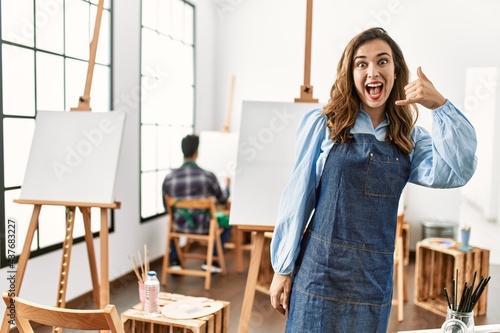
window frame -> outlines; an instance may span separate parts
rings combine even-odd
[[[147,29],[156,33],[160,36],[166,37],[175,42],[181,43],[188,47],[192,47],[192,96],[192,122],[188,125],[176,125],[171,122],[166,124],[161,124],[157,122],[142,122],[143,111],[142,102],[140,105],[140,132],[139,130],[140,144],[139,146],[140,154],[139,170],[140,168],[139,183],[140,193],[139,197],[140,213],[140,221],[143,223],[156,219],[158,217],[166,215],[167,213],[163,206],[158,205],[161,200],[161,184],[164,178],[160,175],[166,175],[173,167],[179,167],[182,161],[172,162],[171,160],[167,168],[158,168],[158,161],[153,169],[147,170],[143,170],[143,135],[146,126],[165,127],[180,131],[185,130],[185,135],[194,133],[196,120],[196,26],[196,6],[188,0],[170,0],[171,2],[175,1],[183,3],[186,6],[190,6],[192,11],[192,36],[189,36],[193,44],[187,44],[184,40],[175,38],[171,35],[167,34],[163,34],[146,26],[143,21],[143,4],[144,0],[141,0],[141,35],[140,39],[141,51],[140,55],[141,59],[140,69],[141,95],[141,101],[143,101],[143,92],[142,85],[143,79],[148,76],[143,74],[143,54],[144,50],[143,35],[143,29]],[[156,192],[155,202],[156,206],[156,213],[145,216],[143,214],[143,200],[145,196],[143,192],[143,184],[144,186],[143,176],[154,173],[155,183],[158,189]],[[160,141],[156,135],[156,145],[160,144],[164,145],[164,142]],[[179,154],[182,155],[180,151],[180,142],[175,148],[179,149]],[[175,16],[179,13],[173,13],[172,16]]]
[[[68,86],[67,79],[67,60],[83,61],[88,69],[89,59],[66,55],[65,36],[67,30],[66,19],[66,4],[60,4],[60,11],[62,7],[63,23],[62,29],[63,35],[63,48],[61,53],[39,48],[36,42],[37,16],[37,2],[33,0],[33,20],[32,25],[34,33],[33,40],[33,45],[27,45],[4,39],[0,25],[0,113],[2,123],[0,127],[0,153],[3,161],[0,165],[1,178],[0,183],[2,190],[0,208],[0,268],[7,267],[13,263],[8,254],[7,247],[8,241],[7,228],[9,223],[5,204],[6,192],[21,189],[22,184],[6,187],[5,175],[4,124],[4,119],[35,119],[38,111],[37,100],[37,55],[44,54],[56,56],[62,58],[64,91],[62,98],[64,105],[77,104],[79,96],[74,96],[74,101],[67,101],[66,91]],[[3,79],[3,45],[8,45],[33,51],[34,81],[34,115],[20,115],[4,114],[4,101],[3,88],[6,83]],[[108,30],[109,34],[109,58],[105,64],[96,59],[96,66],[106,67],[109,71],[109,85],[108,89],[109,101],[108,109],[112,110],[113,74],[113,42],[113,0],[110,0],[103,10],[108,12],[109,22]],[[30,258],[37,257],[50,252],[60,250],[64,240],[64,231],[59,242],[43,246],[40,245],[40,225],[38,225],[31,245]],[[75,0],[88,6],[89,14],[89,29],[94,27],[95,14],[98,4],[98,0]],[[114,232],[114,211],[110,209],[108,222],[110,233]],[[74,244],[85,241],[85,235],[80,233],[73,240]],[[21,205],[23,210],[32,214],[32,205]],[[93,231],[93,237],[99,236],[99,231]],[[66,105],[61,112],[70,112]],[[17,247],[16,252],[21,253],[22,249]],[[101,30],[107,27],[101,23]],[[17,264],[19,254],[17,254],[15,260]],[[65,221],[64,213],[60,220]],[[18,239],[20,230],[16,230]],[[89,41],[93,38],[90,32]],[[2,15],[0,8],[0,16]]]

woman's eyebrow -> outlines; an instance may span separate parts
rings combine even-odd
[[[392,56],[388,53],[386,52],[382,52],[376,55],[378,56],[375,57],[379,58],[377,57],[387,56],[391,57]],[[367,57],[363,55],[359,55],[361,56],[357,56],[353,59],[355,60],[360,59],[366,59]]]
[[[377,54],[377,57],[386,56],[392,57],[391,56],[390,54],[386,52],[384,52]]]

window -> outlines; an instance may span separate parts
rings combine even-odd
[[[1,20],[0,58],[1,68],[0,94],[1,122],[0,148],[3,159],[1,166],[2,178],[0,235],[1,243],[1,268],[7,265],[7,230],[16,221],[15,243],[17,255],[21,252],[32,212],[32,205],[14,203],[13,200],[19,198],[35,126],[36,110],[44,110],[65,112],[78,105],[78,100],[84,90],[89,58],[89,45],[92,40],[98,0],[49,0],[43,1],[25,0],[23,1],[2,1],[0,10]],[[92,85],[91,106],[94,112],[110,110],[111,97],[111,53],[110,44],[111,10],[110,1],[105,1],[102,19]],[[55,206],[43,206],[31,250],[32,257],[60,248],[65,234],[65,228],[61,226],[65,219],[65,207]],[[77,214],[74,232],[75,242],[83,239],[84,232],[81,214]],[[96,232],[99,228],[99,210],[97,209],[92,220],[92,230]]]
[[[179,167],[183,159],[180,147],[180,141],[183,136],[193,133],[194,127],[194,98],[195,94],[194,47],[194,21],[195,9],[193,5],[183,0],[150,0],[142,2],[141,51],[141,206],[141,220],[146,220],[165,212],[162,201],[161,186],[164,178],[171,168]]]

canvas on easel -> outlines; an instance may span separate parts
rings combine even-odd
[[[250,229],[256,227],[273,227],[277,216],[280,197],[291,175],[295,158],[296,131],[300,120],[306,112],[321,108],[320,104],[312,103],[273,102],[244,101],[242,109],[235,177],[230,216],[230,224],[237,226],[246,226]]]
[[[40,212],[43,205],[65,206],[66,210],[66,219],[65,234],[62,250],[62,259],[56,303],[56,307],[65,307],[68,274],[71,256],[76,208],[81,211],[85,232],[85,238],[92,282],[94,302],[98,308],[109,304],[109,278],[108,209],[118,209],[121,203],[114,201],[114,185],[125,118],[125,113],[113,112],[100,113],[79,111],[90,111],[90,95],[103,9],[104,0],[98,0],[93,37],[91,42],[84,93],[79,99],[78,107],[71,108],[71,112],[54,112],[37,111],[36,126],[24,181],[22,186],[20,199],[14,200],[16,203],[33,205],[33,210],[22,251],[19,257],[17,275],[14,294],[19,295],[26,267],[31,251],[31,245],[38,226]],[[91,226],[91,208],[100,208],[100,270],[97,269]],[[8,310],[6,309],[0,332],[5,333],[9,332]],[[52,330],[58,331],[59,327]]]
[[[62,258],[56,302],[56,307],[65,307],[67,286],[72,248],[76,209],[80,209],[83,219],[88,257],[93,288],[93,298],[97,307],[103,307],[109,303],[108,239],[108,209],[120,208],[120,203],[115,202],[115,180],[125,119],[124,112],[74,112],[38,111],[36,119],[36,125],[24,180],[22,185],[20,198],[13,201],[22,204],[30,204],[34,205],[32,214],[22,251],[19,257],[16,283],[15,284],[16,295],[19,295],[32,244],[39,222],[39,217],[42,206],[64,206],[66,210],[66,218],[65,235],[62,248]],[[100,208],[100,271],[98,272],[91,228],[91,217],[90,210],[95,207]],[[2,325],[2,333],[8,332],[7,312]]]
[[[290,151],[290,146],[294,146],[296,126],[301,117],[306,111],[321,107],[313,96],[313,87],[310,83],[312,27],[313,0],[306,0],[306,23],[304,69],[304,80],[300,90],[300,97],[294,99],[295,103],[270,104],[265,102],[260,105],[244,104],[243,109],[253,109],[258,112],[247,119],[242,116],[240,132],[239,154],[237,161],[234,202],[231,207],[230,223],[238,225],[238,230],[249,231],[255,231],[254,241],[238,330],[238,333],[248,333],[250,326],[250,320],[259,271],[264,245],[265,232],[273,231],[281,192],[292,171],[294,156]],[[286,116],[272,115],[273,108],[288,110],[293,110],[290,117],[293,121],[288,121]],[[285,122],[280,128],[278,124],[280,119]],[[245,133],[245,128],[250,129],[249,134]],[[248,154],[245,158],[241,154]],[[263,116],[265,119],[256,119]],[[250,120],[252,125],[246,123]],[[242,212],[247,209],[247,213]]]
[[[114,203],[115,196],[114,187],[125,118],[125,114],[121,112],[73,112],[39,111],[36,118],[36,126],[24,180],[21,190],[20,199],[25,200],[107,203]]]
[[[236,169],[236,163],[238,147],[238,132],[207,131],[201,131],[199,137],[200,137],[199,152],[197,162],[202,168],[212,172],[216,175],[221,186],[224,186],[226,177],[231,178],[231,194],[234,190],[233,185]]]
[[[295,159],[295,147],[297,126],[305,113],[314,109],[322,108],[320,104],[314,103],[300,103],[243,101],[242,110],[235,178],[230,215],[230,224],[242,231],[255,232],[244,297],[238,333],[248,333],[255,291],[260,289],[257,284],[260,262],[264,252],[265,233],[273,231],[277,216],[281,194],[292,172]]]
[[[115,202],[114,188],[125,119],[125,114],[121,112],[73,112],[39,111],[36,118],[36,126],[20,197],[13,202],[24,204],[30,204],[34,206],[25,241],[19,260],[15,291],[19,295],[34,235],[38,227],[39,217],[42,206],[64,206],[66,210],[66,223],[59,283],[59,288],[57,292],[56,306],[65,308],[68,277],[71,256],[76,209],[80,210],[82,214],[93,290],[93,298],[98,308],[109,304],[108,239],[108,209],[120,208],[120,203]],[[91,228],[90,210],[95,207],[100,208],[100,256],[101,268],[98,272]],[[5,319],[2,325],[2,333],[8,329]]]

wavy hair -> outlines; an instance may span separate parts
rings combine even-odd
[[[354,55],[361,45],[372,40],[379,39],[386,42],[392,50],[395,68],[396,79],[392,90],[386,103],[386,112],[390,122],[386,136],[386,140],[394,142],[403,152],[409,154],[413,149],[413,144],[410,133],[418,117],[418,109],[414,104],[397,106],[394,101],[405,98],[404,87],[409,83],[409,71],[402,52],[399,46],[387,33],[383,28],[375,27],[364,31],[355,36],[346,47],[337,66],[337,76],[330,92],[330,99],[321,112],[327,116],[327,125],[330,130],[332,142],[346,142],[352,137],[350,133],[359,112],[361,100],[356,91],[353,75]]]

